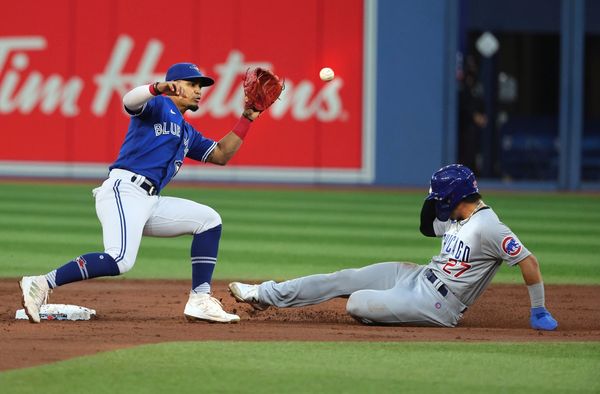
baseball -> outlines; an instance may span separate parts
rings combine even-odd
[[[319,75],[320,79],[324,81],[331,81],[334,77],[335,76],[334,72],[331,68],[327,67],[320,69]]]

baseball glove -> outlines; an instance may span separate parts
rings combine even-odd
[[[277,100],[284,88],[284,83],[280,78],[267,69],[257,67],[253,69],[248,69],[243,80],[243,87],[246,98],[245,109],[250,109],[261,112],[265,110]]]

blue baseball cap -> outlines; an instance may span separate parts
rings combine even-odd
[[[210,86],[214,84],[214,80],[212,78],[204,76],[196,65],[192,63],[176,63],[169,67],[167,71],[165,79],[166,81],[185,80],[199,80],[201,86]]]

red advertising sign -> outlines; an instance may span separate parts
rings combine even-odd
[[[3,7],[4,15],[27,15],[27,24],[20,18],[5,18],[0,27],[0,111],[5,129],[0,147],[0,162],[86,163],[107,164],[115,159],[127,129],[128,117],[122,108],[121,98],[131,87],[163,79],[165,71],[173,62],[192,61],[217,82],[204,90],[200,108],[187,119],[206,136],[217,140],[230,130],[243,109],[242,77],[248,67],[260,65],[271,69],[285,80],[286,88],[281,98],[257,121],[231,165],[240,168],[353,171],[359,172],[365,169],[364,84],[366,15],[363,0],[271,0],[256,2],[234,0],[208,1],[182,0],[168,7],[160,0],[83,2],[71,0],[21,2],[8,0]],[[329,82],[319,80],[319,70],[326,66],[335,70],[336,78]]]

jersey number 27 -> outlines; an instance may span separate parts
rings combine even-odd
[[[460,261],[453,259],[449,259],[448,263],[447,263],[442,267],[443,271],[457,278],[459,277],[469,269],[470,269],[472,265],[462,261]],[[452,270],[456,269],[460,269],[455,273],[451,272],[451,268]]]

